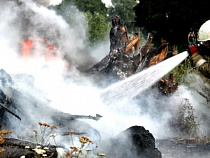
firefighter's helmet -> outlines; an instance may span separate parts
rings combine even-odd
[[[198,41],[206,41],[210,40],[210,20],[206,21],[200,28],[198,34]]]

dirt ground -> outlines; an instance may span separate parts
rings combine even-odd
[[[170,138],[172,139],[168,139],[156,140],[156,147],[160,150],[162,154],[162,158],[210,158],[210,143],[203,142],[196,142],[196,140],[192,138]]]

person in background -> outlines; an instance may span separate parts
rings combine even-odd
[[[191,55],[191,58],[193,66],[202,74],[209,79],[210,79],[210,20],[207,20],[200,28],[198,34],[198,41],[202,42],[201,43],[197,45],[198,44],[190,45],[188,46],[189,50],[189,55]]]
[[[196,44],[196,36],[192,28],[190,28],[190,32],[188,34],[188,44],[189,46],[195,44]]]

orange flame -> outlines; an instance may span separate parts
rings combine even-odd
[[[57,48],[53,45],[48,42],[48,38],[44,38],[43,41],[45,45],[45,49],[44,52],[46,60],[52,59],[56,57],[57,52]],[[22,48],[21,46],[22,53],[22,57],[28,57],[32,56],[32,50],[34,46],[34,42],[31,40],[27,39],[27,40],[21,42]],[[35,55],[34,53],[33,55]]]
[[[28,40],[21,42],[22,46],[21,50],[22,48],[22,56],[25,57],[29,57],[32,49],[33,47],[33,42],[32,41],[28,39]]]
[[[57,54],[57,48],[52,44],[48,42],[48,38],[44,38],[43,41],[44,39],[44,43],[46,43],[46,48],[44,52],[46,57],[46,60],[50,60],[55,58]]]
[[[46,58],[47,59],[52,59],[56,57],[57,48],[51,44],[46,44],[48,45],[47,48],[46,47],[44,54],[45,52]]]

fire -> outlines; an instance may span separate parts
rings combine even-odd
[[[39,54],[43,55],[43,53],[46,60],[50,60],[55,59],[58,54],[57,55],[57,50],[58,50],[54,45],[49,42],[48,38],[44,38],[43,41],[42,43],[41,41],[41,46],[42,44],[44,48],[43,49],[41,52],[36,52],[35,44],[33,44],[37,42],[35,40],[33,41],[29,39],[26,40],[21,42],[21,45],[22,57],[28,57],[37,56],[37,54]]]
[[[57,47],[54,46],[48,38],[42,38],[44,39],[39,40],[41,39],[36,40],[35,38],[34,40],[28,39],[26,40],[21,42],[21,49],[22,53],[21,57],[25,60],[38,58],[43,59],[44,59],[45,62],[57,61],[61,61],[61,60],[65,62],[65,70],[68,70],[70,67],[70,63],[63,58]]]
[[[47,47],[44,52],[46,56],[46,59],[51,59],[55,57],[56,57],[57,48],[53,45],[48,43],[47,46]]]
[[[27,39],[27,40],[21,42],[22,46],[21,50],[22,48],[22,56],[24,57],[28,57],[32,54],[31,53],[33,47],[33,43],[32,40]]]

